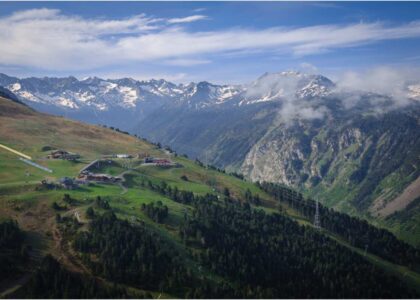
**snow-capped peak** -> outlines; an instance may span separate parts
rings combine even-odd
[[[168,103],[186,104],[198,108],[227,103],[244,103],[248,104],[265,101],[271,101],[286,97],[295,97],[302,98],[327,96],[334,85],[330,80],[320,75],[309,75],[294,71],[285,71],[276,73],[265,73],[255,81],[248,85],[218,85],[204,81],[196,83],[182,84],[175,84],[163,79],[154,79],[138,81],[132,78],[110,79],[104,79],[97,77],[89,77],[79,80],[74,77],[58,78],[32,78],[20,79],[0,74],[0,85],[12,90],[21,100],[40,103],[75,110],[86,108],[101,110],[110,110],[114,107],[129,110],[150,104],[154,107]]]
[[[271,73],[266,73],[250,84],[246,90],[246,96],[240,104],[246,104],[278,100],[286,98],[290,99],[295,98],[302,98],[321,97],[329,95],[332,91],[334,87],[334,83],[326,77],[319,75],[306,74],[295,71],[283,71],[285,72]]]

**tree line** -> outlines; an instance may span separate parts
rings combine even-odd
[[[142,187],[146,187],[153,191],[165,196],[176,202],[189,205],[197,201],[204,196],[200,196],[194,195],[192,191],[179,190],[177,186],[173,187],[173,188],[164,181],[162,181],[158,184],[154,183],[149,180],[145,181],[142,181],[141,184]],[[204,197],[209,197],[213,200],[217,200],[219,198],[213,194],[209,194]]]

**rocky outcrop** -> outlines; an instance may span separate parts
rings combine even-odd
[[[276,182],[296,187],[314,196],[320,197],[325,202],[337,207],[349,206],[364,212],[374,205],[374,199],[383,193],[385,188],[388,192],[388,198],[383,200],[391,199],[400,193],[407,185],[418,177],[419,170],[415,166],[420,165],[420,129],[416,115],[411,113],[395,112],[379,116],[373,115],[356,117],[351,119],[331,120],[316,124],[312,122],[297,122],[292,126],[283,123],[270,131],[255,144],[246,156],[240,169],[250,180]]]

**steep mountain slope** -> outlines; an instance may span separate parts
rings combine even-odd
[[[237,106],[230,104],[198,110],[165,107],[163,115],[152,114],[139,124],[139,128],[143,129],[147,137],[171,146],[175,149],[229,170],[242,173],[251,180],[277,182],[298,188],[307,194],[318,198],[325,204],[350,213],[357,214],[378,222],[409,238],[410,242],[419,243],[419,229],[412,225],[417,218],[415,214],[400,220],[398,227],[387,219],[394,212],[412,208],[408,205],[420,196],[416,183],[419,176],[420,134],[420,104],[412,94],[403,105],[392,97],[370,93],[342,91],[334,88],[334,84],[321,76],[303,76],[299,74],[280,73],[272,75],[266,74],[253,83]]]
[[[280,126],[272,129],[258,142],[248,154],[242,166],[242,171],[255,181],[267,180],[274,182],[281,182],[291,186],[302,186],[314,191],[315,196],[318,190],[324,201],[333,206],[347,205],[350,201],[358,210],[364,210],[371,207],[373,213],[381,210],[387,202],[400,193],[407,184],[416,180],[420,174],[418,169],[419,163],[419,112],[418,108],[414,110],[392,112],[382,116],[353,116],[349,119],[331,120],[317,126],[310,122],[300,122],[290,127]],[[373,200],[381,196],[381,204]]]
[[[420,251],[397,239],[390,233],[343,214],[339,214],[320,205],[323,230],[313,228],[314,202],[291,190],[277,185],[256,185],[168,152],[130,135],[37,112],[20,104],[0,97],[0,143],[31,156],[34,162],[52,169],[52,174],[19,161],[17,154],[0,148],[0,293],[1,297],[24,298],[54,297],[59,298],[143,298],[181,297],[208,298],[278,298],[309,297],[374,298],[417,297],[420,290]],[[112,153],[126,153],[158,156],[176,162],[171,167],[147,163],[135,158],[131,160],[107,156],[103,164],[94,163],[91,172],[120,174],[124,180],[118,183],[93,181],[68,189],[61,185],[60,176],[74,177],[92,161]],[[46,146],[79,152],[81,159],[74,161],[46,159]],[[18,222],[5,221],[10,218]]]

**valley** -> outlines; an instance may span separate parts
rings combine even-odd
[[[170,147],[180,153],[227,171],[241,174],[251,181],[267,181],[284,184],[294,188],[328,206],[350,214],[364,218],[379,226],[387,228],[413,245],[419,246],[420,227],[416,226],[418,218],[418,199],[420,195],[416,183],[419,177],[419,122],[420,108],[417,95],[412,93],[415,81],[405,87],[406,96],[395,97],[354,90],[346,90],[322,75],[312,75],[288,71],[276,73],[265,73],[249,85],[217,85],[206,82],[183,84],[176,84],[163,80],[138,81],[128,78],[107,80],[95,77],[79,80],[73,77],[61,78],[32,78],[20,79],[1,74],[0,84],[16,93],[16,98],[30,106],[45,112],[73,118],[93,124],[100,124],[130,132]]]
[[[0,299],[420,299],[420,55],[420,2],[296,1],[104,1],[11,1],[0,2],[0,215]]]
[[[202,195],[227,187],[236,198],[248,185],[253,191],[257,189],[252,185],[218,172],[205,169],[182,157],[175,158],[170,154],[138,139],[112,130],[83,124],[57,117],[53,117],[37,113],[31,109],[5,99],[1,99],[1,142],[30,155],[34,161],[53,170],[51,174],[25,164],[18,160],[19,155],[8,150],[0,151],[1,173],[0,179],[1,201],[1,220],[14,219],[25,233],[25,243],[29,243],[31,250],[31,266],[25,266],[25,273],[38,265],[45,254],[51,254],[70,271],[86,273],[86,269],[74,255],[56,220],[57,212],[52,205],[57,202],[59,207],[69,206],[62,199],[64,194],[68,194],[73,199],[79,199],[80,202],[58,212],[62,218],[73,218],[76,212],[81,216],[81,222],[86,222],[85,211],[96,197],[102,197],[111,203],[118,216],[128,220],[138,219],[145,221],[154,229],[171,238],[175,238],[174,225],[179,223],[182,215],[188,208],[140,185],[140,179],[145,178],[158,183],[163,180],[184,190],[189,190]],[[166,169],[158,166],[140,166],[126,173],[124,183],[127,192],[122,195],[120,186],[111,184],[91,184],[72,190],[43,187],[41,181],[57,182],[63,176],[76,177],[80,170],[91,161],[96,159],[101,155],[126,152],[135,154],[140,153],[165,157],[176,160],[183,168]],[[149,203],[157,200],[161,201],[171,210],[166,225],[157,226],[146,217],[140,208],[142,203]],[[42,151],[45,146],[70,150],[81,154],[81,161],[54,160],[45,158],[50,151]],[[121,158],[114,166],[96,170],[116,174],[121,174]],[[12,287],[6,289],[6,292],[15,291]],[[115,143],[109,145],[109,138]],[[181,179],[183,175],[188,181]]]
[[[271,190],[233,176],[197,161],[193,161],[132,136],[110,129],[81,123],[39,113],[23,105],[0,97],[1,143],[32,158],[34,162],[51,169],[52,173],[25,164],[18,159],[19,154],[4,149],[0,151],[0,217],[2,222],[11,219],[16,221],[24,237],[22,244],[26,250],[14,258],[15,263],[10,272],[17,274],[0,284],[2,297],[61,296],[52,288],[46,288],[52,283],[46,272],[60,275],[61,281],[54,283],[63,286],[64,292],[73,297],[101,295],[106,298],[112,295],[139,297],[222,295],[245,296],[244,291],[248,290],[247,297],[284,297],[294,292],[288,290],[286,278],[282,290],[271,290],[270,278],[282,278],[286,274],[265,266],[269,261],[278,264],[269,247],[263,252],[266,257],[257,257],[265,272],[273,272],[266,280],[262,277],[259,282],[249,281],[245,274],[252,272],[254,279],[261,271],[246,263],[248,252],[235,252],[239,261],[227,263],[225,269],[211,257],[219,257],[220,263],[231,256],[225,249],[233,251],[242,245],[247,249],[279,245],[281,239],[288,245],[297,243],[300,255],[279,247],[289,259],[290,268],[294,268],[296,255],[310,259],[320,246],[339,262],[345,258],[338,256],[337,249],[353,259],[351,264],[379,276],[381,283],[391,281],[380,289],[353,294],[348,288],[349,278],[360,271],[351,270],[345,282],[337,276],[330,291],[335,295],[340,288],[342,297],[390,295],[395,292],[411,297],[419,291],[418,251],[390,235],[385,247],[372,245],[367,249],[334,229],[334,220],[328,226],[325,208],[321,207],[322,232],[317,232],[313,227],[313,212],[300,208],[305,203],[301,195],[287,188],[282,188],[281,199]],[[123,176],[125,180],[119,184],[92,182],[70,189],[57,185],[62,177],[76,178],[83,168],[102,156],[108,157],[102,165],[93,164],[92,172]],[[162,272],[168,272],[165,277],[159,276],[147,283],[146,279],[138,281],[128,279],[129,274],[121,273],[121,264],[137,257],[143,264],[153,258],[157,265],[131,269],[132,275],[151,277],[156,267]],[[134,257],[115,249],[106,256],[92,251],[108,251],[115,238],[131,240],[118,245],[132,245],[126,251],[137,251]],[[81,155],[77,161],[45,158],[54,148],[67,150]],[[144,158],[135,158],[139,154],[148,157],[158,157],[177,164],[173,166],[144,163]],[[161,249],[150,252],[135,245],[137,238],[144,239],[143,243]],[[253,231],[258,232],[265,227],[264,240],[254,245]],[[395,246],[406,253],[403,261],[396,257]],[[308,275],[302,290],[308,289],[315,278]],[[111,158],[116,153],[130,153],[133,158]],[[328,264],[329,259],[319,257],[316,265]],[[228,236],[223,242],[215,233],[222,231]],[[241,240],[242,230],[249,230],[247,239]],[[170,280],[172,272],[178,273],[176,283]],[[79,278],[92,282],[89,290]],[[240,260],[244,270],[235,275]],[[116,270],[113,262],[108,259],[117,259],[120,267]],[[4,256],[3,269],[8,265],[9,256]],[[313,262],[308,259],[306,268],[314,268]],[[376,243],[376,232],[372,231],[371,241]],[[328,292],[310,295],[328,297]],[[64,286],[71,283],[74,289],[66,290]],[[91,244],[99,238],[104,240],[97,245]],[[167,261],[166,265],[158,265],[161,260]],[[126,234],[117,233],[120,227]],[[109,245],[105,248],[99,248],[104,243]],[[223,245],[230,240],[234,244]],[[107,232],[116,233],[108,237]],[[131,261],[130,266],[139,265]],[[362,285],[356,281],[351,284]]]

